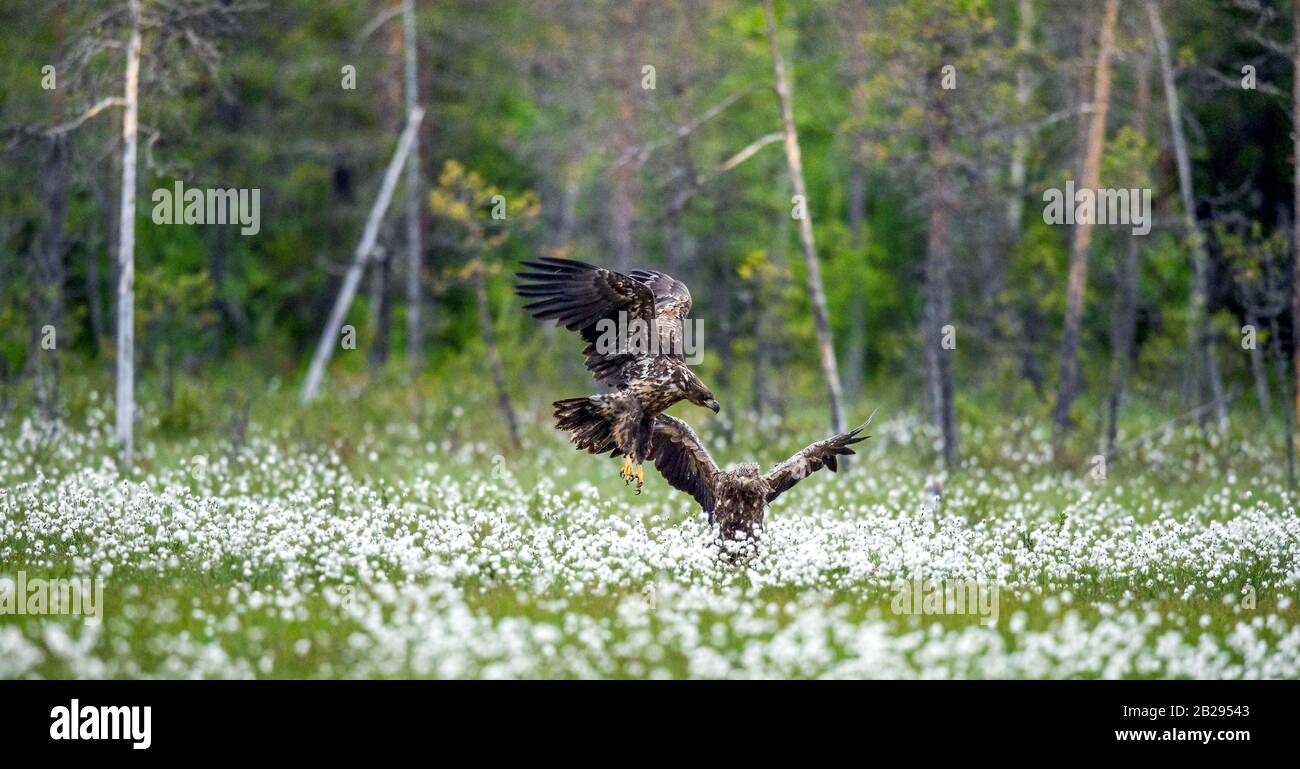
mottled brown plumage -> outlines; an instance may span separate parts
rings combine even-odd
[[[574,260],[545,257],[525,262],[517,294],[535,300],[524,306],[537,319],[550,320],[579,333],[587,343],[583,351],[587,367],[598,381],[614,389],[611,393],[554,402],[557,427],[568,432],[576,446],[592,453],[627,457],[622,474],[625,480],[636,480],[638,493],[643,479],[639,465],[646,459],[655,417],[682,399],[718,412],[719,406],[711,391],[685,364],[683,345],[683,325],[692,307],[691,293],[683,283],[661,272],[637,270],[628,275]],[[619,338],[624,330],[629,338]]]
[[[671,486],[692,495],[708,515],[710,525],[717,525],[722,539],[755,538],[760,535],[768,504],[808,475],[824,467],[834,472],[838,469],[836,457],[855,453],[850,446],[869,437],[859,434],[870,424],[875,412],[865,423],[855,429],[812,444],[763,474],[756,463],[742,463],[723,470],[718,467],[691,427],[683,421],[667,415],[660,415],[654,420],[649,455],[655,466]]]
[[[692,307],[692,298],[686,285],[663,273],[638,269],[628,275],[574,260],[548,257],[522,262],[526,270],[517,274],[521,281],[515,288],[519,296],[533,300],[523,308],[540,320],[555,320],[557,324],[579,333],[587,344],[583,351],[587,367],[597,380],[612,387],[623,387],[645,375],[642,365],[647,358],[664,358],[678,362],[685,368],[682,339],[682,326]],[[628,330],[628,339],[601,339],[611,328]],[[658,336],[652,345],[651,332]],[[601,344],[612,340],[616,345]]]

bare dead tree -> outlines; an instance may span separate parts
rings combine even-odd
[[[1292,235],[1293,263],[1291,307],[1293,336],[1300,336],[1296,330],[1300,328],[1300,0],[1293,0],[1292,7],[1293,32],[1291,50],[1293,73],[1292,118],[1292,132],[1294,144],[1293,161],[1293,223],[1294,230]],[[1293,366],[1292,389],[1294,393],[1292,408],[1293,420],[1300,417],[1300,343],[1293,342]]]
[[[136,180],[138,145],[138,107],[141,48],[141,17],[139,0],[129,0],[130,16],[130,35],[127,50],[122,131],[123,147],[119,233],[119,251],[117,297],[117,331],[116,437],[120,444],[123,464],[132,463],[134,442],[134,269]]]
[[[412,371],[419,371],[423,347],[421,274],[422,262],[421,221],[421,183],[419,137],[417,132],[407,157],[406,174],[406,296],[407,312],[406,357]],[[404,62],[404,87],[407,112],[411,112],[419,106],[417,57],[418,49],[414,0],[403,0]]]
[[[1190,300],[1191,311],[1188,321],[1189,360],[1194,361],[1192,385],[1199,397],[1202,384],[1208,384],[1219,429],[1226,430],[1228,423],[1227,409],[1213,344],[1208,308],[1210,287],[1204,238],[1197,224],[1189,155],[1182,124],[1182,115],[1169,45],[1156,0],[1144,0],[1158,57],[1174,147],[1183,213],[1183,224],[1191,249],[1194,280]]]
[[[338,343],[340,330],[363,275],[366,261],[375,247],[381,223],[390,203],[404,163],[424,114],[423,110],[418,107],[410,113],[393,155],[387,168],[352,260],[321,336],[306,377],[301,395],[302,403],[310,402],[318,392],[327,365]]]
[[[837,433],[845,431],[845,423],[841,386],[835,350],[829,322],[829,314],[815,245],[811,214],[803,172],[801,151],[794,119],[790,79],[780,49],[772,0],[764,0],[764,10],[774,73],[775,88],[781,112],[787,161],[795,198],[803,203],[803,214],[799,219],[799,231],[807,283],[818,341],[823,378],[827,387],[832,429]]]

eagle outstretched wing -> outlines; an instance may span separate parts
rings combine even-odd
[[[660,473],[672,487],[693,496],[706,513],[712,513],[715,507],[714,480],[720,470],[691,427],[681,420],[661,413],[654,421],[650,450],[648,456]]]
[[[661,322],[685,320],[692,308],[692,298],[688,287],[680,281],[662,272],[638,269],[631,272],[629,276],[650,287],[655,301],[655,318]]]
[[[683,335],[685,321],[692,308],[692,298],[689,290],[684,283],[662,272],[647,270],[633,270],[630,274],[633,278],[649,286],[654,296],[655,304],[655,329],[659,337],[659,354],[675,356],[680,359],[684,358],[685,346]]]
[[[614,328],[626,329],[629,336],[635,331],[629,327],[635,319],[641,321],[646,332],[656,327],[661,335],[659,353],[680,355],[681,345],[669,345],[673,334],[680,334],[681,322],[691,308],[691,296],[685,285],[663,273],[639,270],[628,275],[575,260],[548,257],[522,262],[526,270],[517,274],[523,280],[516,288],[517,295],[534,300],[523,308],[540,320],[553,319],[565,328],[579,332],[587,344],[583,352],[587,367],[598,381],[614,387],[628,384],[629,364],[647,356],[647,348],[628,350],[628,340],[620,340],[611,348],[596,343],[602,332],[611,326],[600,321],[612,321]],[[626,316],[620,328],[620,313]]]
[[[805,477],[827,466],[832,472],[838,471],[837,456],[856,454],[849,446],[871,437],[860,434],[870,423],[874,417],[874,411],[864,424],[850,431],[813,443],[790,458],[774,466],[764,477],[772,489],[766,498],[769,503],[782,493],[792,487]]]

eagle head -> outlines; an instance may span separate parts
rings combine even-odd
[[[710,409],[715,413],[720,412],[720,405],[709,388],[690,371],[690,376],[683,389],[686,399],[692,403]]]
[[[752,462],[744,462],[732,466],[727,470],[727,475],[731,480],[731,488],[743,498],[752,501],[765,496],[771,490],[758,465]]]

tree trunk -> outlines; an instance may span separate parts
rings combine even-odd
[[[617,121],[615,143],[619,164],[613,173],[612,208],[612,241],[616,271],[627,272],[639,262],[636,232],[637,226],[636,217],[640,163],[633,158],[639,143],[637,99],[636,90],[640,88],[640,40],[639,17],[641,13],[641,0],[627,0],[616,10],[618,33],[622,44],[623,56],[620,65],[623,71],[617,80]]]
[[[503,366],[495,337],[486,283],[485,266],[480,259],[473,269],[473,280],[479,325],[500,407],[507,423],[513,445],[520,446],[520,437],[518,421],[509,396]]]
[[[950,215],[958,204],[951,180],[951,130],[950,117],[939,103],[933,103],[927,121],[931,131],[928,150],[934,160],[929,195],[929,213],[922,343],[925,356],[925,379],[931,417],[942,441],[942,457],[946,468],[955,469],[958,460],[952,364],[952,349],[945,345],[945,327],[951,323],[952,288],[951,283],[951,241]]]
[[[58,388],[58,343],[67,343],[63,321],[65,265],[64,260],[67,199],[67,146],[64,134],[51,137],[41,161],[39,187],[47,218],[37,245],[33,267],[34,279],[30,298],[33,321],[30,335],[37,411],[44,422],[52,424],[57,414]],[[64,6],[58,4],[51,9],[54,15],[52,57],[56,62],[62,59]],[[50,106],[55,122],[59,119],[63,104],[63,90],[56,89],[51,95]],[[47,324],[55,328],[55,349],[44,349],[44,328]]]
[[[1295,401],[1292,406],[1292,421],[1300,416],[1300,344],[1295,340],[1300,339],[1300,0],[1293,0],[1292,6],[1293,28],[1293,89],[1292,110],[1294,151],[1293,156],[1293,203],[1294,207],[1292,244],[1293,250],[1292,299],[1291,305],[1293,346],[1292,357],[1294,373],[1294,383],[1293,390]],[[1288,445],[1288,463],[1293,453]],[[1290,437],[1292,428],[1287,429]]]
[[[1034,348],[1034,340],[1037,335],[1031,310],[1023,306],[1009,306],[1001,295],[1001,278],[995,299],[998,324],[997,337],[1014,357],[1022,378],[1032,384],[1036,396],[1041,394],[1043,376]],[[1029,147],[1029,132],[1018,129],[1013,137],[1008,171],[1009,193],[1007,216],[1007,227],[1004,249],[1007,263],[1013,259],[1021,234],[1025,204],[1025,187],[1027,180],[1027,162]],[[1032,96],[1032,76],[1028,59],[1032,49],[1033,31],[1036,21],[1034,0],[1018,0],[1018,18],[1016,52],[1016,80],[1015,99],[1021,115],[1026,115]]]
[[[138,86],[142,43],[141,36],[140,0],[129,0],[131,30],[127,49],[122,132],[123,145],[119,245],[119,271],[117,289],[117,338],[116,437],[120,444],[123,463],[129,465],[133,460],[134,392],[134,319],[133,308],[135,203],[138,139]]]
[[[64,136],[51,138],[41,165],[42,200],[48,217],[37,248],[33,268],[34,277],[31,304],[33,316],[32,333],[30,334],[36,399],[39,415],[47,422],[53,421],[57,413],[58,361],[57,344],[67,344],[63,325],[64,235],[66,204],[66,148]],[[56,349],[44,349],[45,325],[54,326]]]
[[[98,238],[93,238],[96,247],[85,248],[86,291],[88,302],[88,311],[95,357],[100,355],[102,341],[105,335],[105,326],[98,246]]]
[[[1189,156],[1182,125],[1180,102],[1176,87],[1168,41],[1155,0],[1146,0],[1145,4],[1159,59],[1175,154],[1183,212],[1183,224],[1191,244],[1194,279],[1190,301],[1188,325],[1189,357],[1199,362],[1199,376],[1192,377],[1192,387],[1198,396],[1196,406],[1200,406],[1199,398],[1203,383],[1208,382],[1219,430],[1226,430],[1228,426],[1227,407],[1214,349],[1208,312],[1210,287],[1206,249],[1197,223]],[[1202,424],[1209,414],[1201,417]]]
[[[1293,393],[1288,392],[1290,380],[1287,369],[1286,355],[1280,339],[1280,323],[1272,323],[1271,328],[1271,343],[1278,373],[1282,404],[1288,484],[1288,488],[1294,492],[1296,486],[1294,438],[1297,411],[1292,397]]]
[[[1127,380],[1129,364],[1133,357],[1139,263],[1139,248],[1136,236],[1131,236],[1117,270],[1117,287],[1112,314],[1111,341],[1111,355],[1107,407],[1106,450],[1108,456],[1113,455],[1117,445],[1117,425],[1119,408]]]
[[[1111,357],[1107,405],[1106,448],[1107,456],[1113,456],[1116,450],[1118,413],[1128,376],[1128,368],[1134,356],[1134,340],[1139,276],[1139,236],[1130,234],[1122,260],[1118,263],[1116,273],[1117,288],[1115,292],[1111,331]],[[1137,133],[1145,138],[1150,102],[1150,59],[1142,55],[1137,61],[1137,88],[1135,121]]]
[[[765,285],[766,277],[760,268],[752,278],[751,308],[753,324],[752,328],[753,344],[752,373],[752,408],[760,423],[766,411],[767,392],[766,371],[767,365],[766,356],[767,338],[765,321],[767,313],[762,309],[767,301],[767,294]]]
[[[867,311],[865,293],[856,296],[849,308],[849,336],[845,348],[845,381],[844,390],[849,400],[860,396],[865,372],[865,350],[867,342]],[[866,182],[867,172],[866,165],[860,154],[856,153],[851,162],[847,193],[848,219],[852,259],[861,265],[862,273],[866,271],[865,213]]]
[[[1073,83],[1077,104],[1083,105],[1089,102],[1089,82],[1087,62],[1094,60],[1094,40],[1095,22],[1092,16],[1094,6],[1082,9],[1078,15],[1079,29],[1079,36],[1077,52],[1079,62],[1077,75]],[[1074,155],[1070,166],[1075,169],[1082,168],[1085,160],[1089,128],[1091,124],[1090,114],[1080,109],[1076,117],[1075,134],[1072,144]],[[1095,86],[1095,70],[1092,84]]]
[[[1066,311],[1061,356],[1061,372],[1057,399],[1054,411],[1054,423],[1059,436],[1071,429],[1070,408],[1080,392],[1078,350],[1080,343],[1083,307],[1087,283],[1088,255],[1093,229],[1092,223],[1076,223],[1072,235]],[[1080,187],[1095,190],[1098,185],[1110,94],[1110,69],[1115,43],[1118,0],[1107,0],[1101,36],[1090,125]]]
[[[422,257],[421,230],[421,182],[418,131],[406,161],[406,244],[407,248],[406,291],[407,316],[406,353],[408,364],[414,373],[421,367],[423,346],[421,319],[421,277]],[[418,85],[416,24],[414,0],[403,0],[405,101],[408,114],[419,105]]]
[[[1022,116],[1026,113],[1032,92],[1028,58],[1031,50],[1033,30],[1035,23],[1034,0],[1018,0],[1018,21],[1016,51],[1017,58],[1015,100]],[[1018,238],[1023,223],[1024,191],[1027,175],[1028,136],[1025,131],[1017,131],[1013,137],[1009,172],[1011,192],[1008,208],[1008,226],[1013,238]]]
[[[1263,353],[1258,344],[1254,344],[1249,351],[1249,357],[1254,387],[1261,414],[1266,418],[1272,412],[1272,408],[1269,381]],[[1248,313],[1247,323],[1259,330],[1259,319],[1252,313]]]
[[[104,300],[99,253],[99,238],[91,236],[90,240],[95,245],[85,250],[85,260],[89,318],[91,325],[94,349],[97,356],[102,352],[103,341],[110,332],[105,314]],[[111,184],[91,184],[93,198],[98,211],[105,216],[105,227],[106,235],[103,242],[107,252],[110,277],[113,272],[113,266],[116,250],[117,226]],[[99,228],[91,224],[92,232],[97,232]],[[112,167],[117,168],[114,161]]]
[[[772,0],[764,0],[764,10],[774,72],[775,87],[780,107],[783,124],[786,155],[795,196],[804,202],[804,214],[799,220],[799,231],[810,299],[819,346],[822,372],[828,391],[832,428],[836,433],[843,432],[845,428],[840,379],[829,321],[827,304],[815,247],[811,213],[802,167],[801,152],[794,120],[790,82],[779,47]]]
[[[671,275],[680,276],[690,260],[683,222],[685,215],[686,205],[678,205],[674,200],[667,207],[663,215],[663,234],[665,245],[666,268]],[[689,185],[695,176],[689,148],[689,134],[683,133],[674,143],[674,159],[675,171],[681,185]]]
[[[847,219],[850,237],[850,248],[854,262],[861,265],[861,274],[865,276],[867,269],[867,248],[865,224],[868,170],[864,146],[865,134],[857,133],[852,136],[853,143],[847,187]],[[855,124],[862,125],[866,124],[868,108],[866,85],[870,74],[868,60],[862,39],[868,31],[867,4],[849,4],[847,26],[850,36],[848,47],[852,81],[851,109]],[[867,325],[867,301],[864,291],[849,306],[849,335],[845,351],[845,393],[851,403],[860,396],[865,376],[866,345],[868,340]]]
[[[781,289],[775,270],[762,266],[754,272],[754,289],[752,307],[754,317],[753,372],[753,400],[755,413],[761,418],[773,403],[770,391],[768,368],[775,369],[775,348],[778,342],[771,312],[765,309],[773,298],[780,295]],[[782,216],[772,243],[769,264],[780,265],[786,262],[786,251],[789,238],[790,218]]]
[[[108,233],[107,274],[107,292],[106,334],[111,334],[114,341],[117,337],[117,320],[119,315],[116,288],[119,282],[121,269],[121,246],[120,242],[121,230],[120,226],[122,197],[121,188],[122,144],[115,135],[111,143],[109,165],[112,173],[106,174],[106,178],[115,175],[116,189],[109,189],[105,227]],[[116,367],[116,356],[105,355],[106,373],[112,377]]]
[[[372,371],[380,371],[387,363],[390,351],[391,329],[392,325],[393,287],[392,267],[395,259],[395,253],[386,250],[378,261],[373,277],[376,297],[375,312],[375,334],[369,351],[368,362]]]
[[[339,343],[339,332],[363,275],[366,260],[374,249],[383,217],[390,203],[404,162],[424,114],[423,110],[418,107],[410,113],[394,154],[385,172],[378,195],[368,217],[363,233],[321,336],[300,395],[303,403],[309,402],[317,393],[327,365]]]
[[[163,393],[164,409],[169,412],[174,408],[175,401],[176,363],[176,352],[171,342],[163,342],[161,357],[164,368]]]

